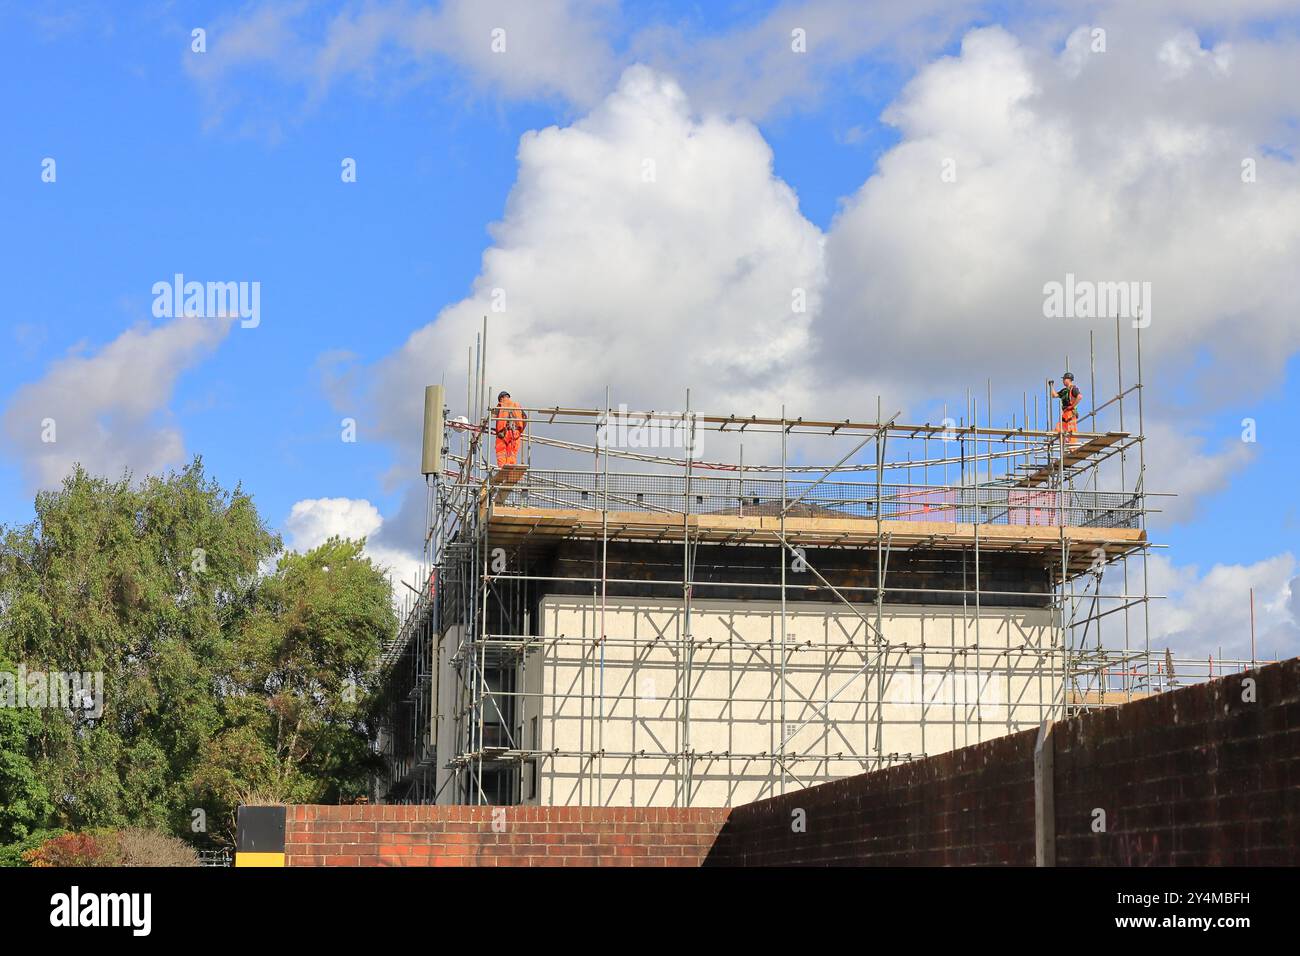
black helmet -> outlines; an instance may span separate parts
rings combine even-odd
[[[1068,371],[1063,374],[1062,379],[1067,380],[1074,381],[1074,374]]]
[[[510,392],[503,390],[498,394],[498,400],[504,397],[510,397]]]

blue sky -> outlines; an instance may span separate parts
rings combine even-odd
[[[136,33],[122,25],[108,42],[91,30],[44,39],[37,31],[5,29],[0,47],[8,77],[10,130],[3,168],[10,225],[0,241],[12,292],[11,329],[38,326],[31,346],[4,350],[4,394],[41,375],[45,364],[84,343],[93,349],[150,315],[152,283],[180,271],[194,277],[255,277],[267,291],[263,308],[277,317],[251,334],[233,337],[193,375],[183,377],[170,404],[192,448],[224,482],[243,481],[272,521],[281,521],[309,479],[318,494],[371,493],[384,452],[370,442],[342,445],[337,439],[339,417],[321,395],[317,362],[322,354],[341,349],[371,360],[394,348],[416,323],[433,317],[440,305],[465,293],[486,242],[485,225],[499,216],[514,173],[513,153],[521,131],[554,120],[555,111],[530,107],[464,109],[455,103],[421,96],[389,101],[340,94],[278,142],[205,130],[202,104],[181,68],[189,38],[165,29]],[[0,472],[0,518],[13,522],[30,517],[30,497],[16,461],[8,458]],[[55,156],[59,175],[52,189],[28,174],[34,157]],[[339,170],[342,156],[356,157],[361,172],[354,189],[341,188]],[[38,96],[16,95],[23,74],[43,76]]]
[[[571,120],[575,111],[562,101],[512,102],[481,95],[471,103],[460,98],[457,80],[436,77],[407,92],[377,94],[341,85],[322,107],[307,107],[296,90],[268,88],[250,112],[284,123],[285,132],[272,136],[208,129],[203,96],[183,70],[191,41],[185,24],[203,22],[222,5],[185,4],[157,17],[91,5],[67,7],[74,19],[55,30],[13,4],[5,11],[9,27],[0,36],[9,130],[1,168],[10,227],[0,238],[12,298],[0,401],[68,351],[100,346],[134,323],[151,321],[152,284],[179,271],[197,279],[255,277],[265,288],[263,308],[277,317],[251,335],[234,335],[193,374],[181,377],[170,405],[188,444],[224,482],[242,481],[274,522],[303,496],[365,496],[385,510],[396,502],[377,481],[389,452],[374,443],[340,444],[339,417],[320,389],[319,359],[336,351],[374,362],[469,289],[489,238],[485,227],[500,217],[516,173],[515,152],[523,132]],[[871,121],[901,82],[900,75],[869,96],[840,94],[817,115],[784,114],[763,127],[776,155],[776,172],[797,190],[806,217],[828,226],[840,199],[862,182],[891,133]],[[693,33],[758,18],[764,5],[724,12],[704,3],[655,3],[639,11],[640,20],[685,18]],[[7,457],[0,468],[0,520],[13,523],[31,518],[31,495],[17,460]],[[359,162],[356,187],[341,186],[339,162],[345,155]],[[54,187],[39,181],[40,161],[48,155],[58,163]],[[843,143],[841,131],[860,125],[872,128],[862,141]]]
[[[1000,25],[1036,56],[1060,57],[1073,27],[1103,20],[1104,4],[1060,4],[1033,16],[997,5],[938,5],[880,39],[838,43],[788,98],[755,39],[770,25],[835,16],[837,4],[562,4],[567,16],[584,17],[606,44],[587,79],[557,65],[555,78],[498,77],[467,53],[402,50],[400,40],[358,53],[363,62],[321,81],[303,57],[322,44],[335,17],[375,9],[415,18],[420,4],[321,4],[296,14],[294,4],[0,4],[0,92],[4,132],[0,140],[0,255],[9,303],[0,330],[0,410],[69,354],[93,356],[135,325],[153,326],[151,285],[181,271],[191,278],[260,281],[264,322],[256,329],[235,329],[206,355],[186,365],[134,431],[173,427],[223,484],[242,483],[277,527],[302,499],[363,498],[391,519],[408,487],[391,479],[402,452],[381,427],[384,382],[372,374],[444,310],[470,297],[520,172],[520,137],[549,126],[568,127],[599,108],[625,66],[646,61],[683,86],[695,110],[755,126],[772,154],[772,173],[797,194],[799,214],[833,244],[837,213],[882,169],[877,164],[926,123],[881,121],[891,104],[921,97],[907,86],[940,57],[963,57],[963,39],[974,26]],[[1300,510],[1284,493],[1300,465],[1300,433],[1290,396],[1300,384],[1296,337],[1282,328],[1251,342],[1261,360],[1218,358],[1242,344],[1209,316],[1197,331],[1175,334],[1227,383],[1200,395],[1197,361],[1151,358],[1171,379],[1148,381],[1148,398],[1172,430],[1153,487],[1181,487],[1179,443],[1208,458],[1193,467],[1217,475],[1187,495],[1184,513],[1155,523],[1184,586],[1215,565],[1239,566],[1246,581],[1256,565],[1292,553]],[[1172,4],[1132,28],[1113,14],[1113,36],[1133,37],[1148,29],[1153,50],[1181,30],[1193,30],[1207,64],[1221,44],[1275,44],[1283,57],[1294,48],[1295,13],[1261,5],[1240,19],[1184,20]],[[982,384],[1001,358],[972,355],[917,370],[898,402],[922,415]],[[1296,102],[1281,95],[1252,116],[1249,130],[1288,177],[1294,174]],[[20,442],[9,441],[0,460],[0,523],[28,521],[36,483]],[[339,442],[339,421],[351,408],[325,385],[325,370],[341,366],[371,378],[367,400],[357,399],[358,443]],[[275,48],[229,56],[221,45],[264,10],[284,29],[266,40]],[[1292,571],[1272,566],[1260,577],[1286,626]],[[205,25],[215,73],[195,71],[189,31]],[[1259,441],[1235,459],[1243,417],[1257,419]],[[1268,304],[1244,303],[1241,328],[1264,328]],[[339,181],[343,157],[357,160],[358,183]],[[1016,408],[1024,381],[1005,389],[999,404]],[[40,181],[45,156],[57,161],[57,183]],[[840,373],[813,368],[813,393]],[[120,389],[145,388],[127,373]],[[1294,232],[1272,233],[1284,249]],[[834,349],[833,330],[819,344]]]

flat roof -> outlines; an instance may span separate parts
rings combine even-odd
[[[1140,549],[1147,541],[1144,529],[1039,525],[950,523],[849,517],[785,517],[785,537],[789,544],[818,547],[875,548],[882,536],[890,548],[973,548],[977,540],[982,550],[1039,554],[1047,564],[1059,561],[1064,540],[1070,555],[1069,567],[1072,572],[1087,570],[1101,548],[1109,560]],[[494,505],[487,517],[489,546],[511,546],[527,541],[555,541],[567,539],[599,539],[606,534],[609,540],[678,543],[688,534],[692,540],[728,544],[777,544],[780,540],[781,518],[768,514],[658,514],[641,511],[611,511]]]

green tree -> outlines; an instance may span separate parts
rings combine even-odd
[[[379,646],[396,628],[389,582],[362,552],[364,542],[333,538],[306,554],[287,553],[258,589],[254,606],[230,646],[222,669],[230,684],[224,700],[227,718],[224,731],[210,740],[202,766],[201,784],[223,803],[251,795],[288,802],[333,802],[365,793],[377,760],[369,746],[374,669]]]
[[[58,490],[37,495],[34,520],[23,527],[0,528],[0,661],[21,662],[28,670],[103,673],[103,713],[54,707],[0,714],[0,841],[14,840],[39,827],[72,829],[146,827],[190,837],[193,810],[203,808],[211,822],[232,821],[235,802],[251,793],[273,792],[287,799],[331,799],[359,792],[368,771],[367,695],[379,646],[395,627],[388,581],[361,553],[362,543],[334,540],[305,555],[286,553],[241,487],[228,492],[206,476],[200,458],[179,472],[134,482],[94,477],[78,467]]]
[[[0,846],[27,841],[52,816],[54,808],[50,801],[48,789],[34,762],[35,750],[31,745],[40,725],[39,716],[31,710],[6,706],[0,701]],[[13,673],[17,670],[0,657],[0,672]]]

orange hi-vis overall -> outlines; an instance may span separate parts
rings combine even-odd
[[[518,459],[520,440],[526,426],[526,418],[520,406],[509,396],[502,399],[498,407],[494,431],[496,438],[496,458],[498,466],[515,465]]]
[[[1081,391],[1075,386],[1071,385],[1062,387],[1056,394],[1061,401],[1062,406],[1060,422],[1056,430],[1065,434],[1066,445],[1074,445],[1075,439],[1071,437],[1077,434],[1078,418],[1077,408],[1081,402]]]

